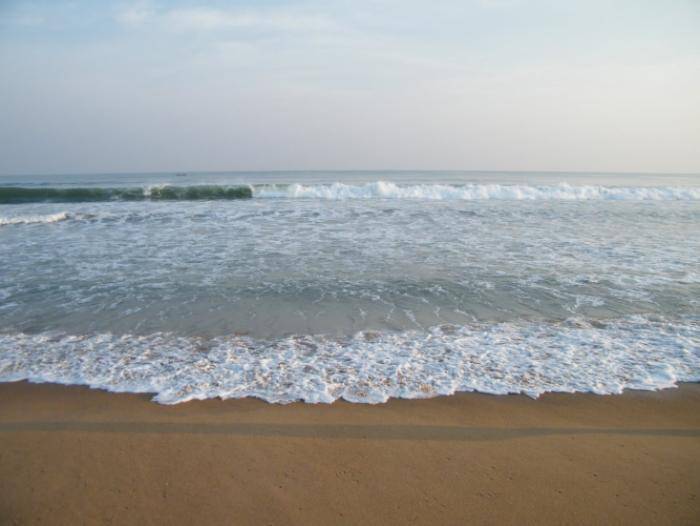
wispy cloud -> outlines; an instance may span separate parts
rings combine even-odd
[[[147,21],[155,16],[156,12],[149,2],[139,2],[130,5],[124,6],[117,10],[115,17],[116,21],[123,25],[131,27],[137,27],[144,24]]]
[[[500,8],[514,6],[520,4],[520,0],[478,0],[477,4],[485,8]]]
[[[116,13],[115,18],[120,24],[131,27],[143,26],[147,24],[175,31],[218,31],[240,29],[279,31],[317,31],[332,30],[336,25],[333,20],[326,15],[293,11],[285,8],[259,10],[219,9],[204,7],[197,7],[166,9],[155,9],[148,3],[136,3],[123,8]]]
[[[291,31],[322,30],[331,29],[334,25],[328,17],[316,14],[299,14],[280,12],[262,12],[248,11],[240,12],[202,8],[173,10],[165,14],[165,21],[174,29],[193,30],[210,30],[232,28],[255,28]]]

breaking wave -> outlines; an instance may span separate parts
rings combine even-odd
[[[372,198],[397,199],[456,200],[639,200],[667,201],[672,200],[700,200],[700,187],[619,187],[597,186],[575,186],[564,183],[550,186],[483,184],[450,185],[438,184],[398,185],[390,182],[378,181],[359,185],[351,185],[340,183],[325,185],[274,185],[255,187],[254,197],[273,198],[361,199]]]
[[[700,187],[648,187],[576,186],[565,183],[550,186],[490,184],[463,184],[459,185],[431,184],[404,185],[382,181],[354,185],[341,183],[310,185],[296,184],[262,185],[209,185],[187,186],[159,185],[154,186],[114,188],[92,187],[77,188],[23,187],[0,187],[0,204],[12,204],[42,202],[159,201],[230,200],[253,198],[323,199],[328,200],[365,199],[456,200],[573,200],[577,201],[594,200],[619,201],[700,201]]]
[[[13,204],[43,202],[90,202],[113,201],[176,200],[227,200],[247,198],[252,197],[252,189],[248,186],[227,186],[217,185],[183,186],[160,185],[159,186],[113,188],[91,187],[75,188],[0,187],[0,204]]]

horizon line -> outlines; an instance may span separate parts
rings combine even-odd
[[[588,170],[519,170],[467,169],[410,169],[402,168],[380,169],[365,168],[361,169],[347,169],[329,168],[327,169],[276,169],[266,170],[262,169],[248,170],[243,169],[227,170],[165,170],[143,171],[109,171],[99,172],[87,171],[43,173],[30,172],[18,173],[0,173],[0,177],[51,177],[93,175],[97,176],[114,175],[158,175],[181,174],[193,175],[200,174],[255,174],[278,173],[411,173],[419,172],[432,173],[474,173],[497,174],[570,174],[593,175],[617,175],[700,176],[700,171],[677,172],[671,171],[626,171]]]

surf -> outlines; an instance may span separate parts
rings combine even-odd
[[[494,184],[478,184],[474,183],[457,185],[439,184],[425,184],[403,185],[385,181],[377,181],[369,183],[352,185],[338,182],[330,184],[306,185],[296,183],[287,185],[264,185],[254,187],[254,197],[265,198],[291,198],[343,200],[350,199],[373,199],[448,200],[519,200],[630,201],[655,201],[700,200],[700,187],[623,187],[592,185],[576,186],[565,183],[554,185]]]
[[[0,226],[31,224],[38,224],[53,223],[67,220],[72,217],[66,212],[59,212],[59,213],[43,215],[30,215],[26,216],[4,217],[0,216]]]
[[[189,201],[258,199],[355,200],[362,199],[474,201],[500,200],[535,201],[700,201],[700,188],[677,186],[651,186],[627,187],[592,185],[573,185],[566,183],[551,185],[505,184],[399,184],[382,180],[359,184],[332,183],[307,185],[299,183],[279,184],[200,185],[182,186],[168,184],[130,187],[30,187],[12,186],[0,187],[0,204],[22,204],[46,202],[65,203],[123,201]]]

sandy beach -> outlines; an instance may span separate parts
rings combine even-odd
[[[82,388],[18,383],[0,386],[0,524],[623,524],[697,524],[700,520],[700,385],[692,384],[661,392],[631,392],[618,396],[552,394],[533,400],[526,397],[467,394],[424,400],[395,400],[375,406],[348,403],[272,405],[255,399],[192,402],[169,407],[151,403],[148,395],[114,394]]]

